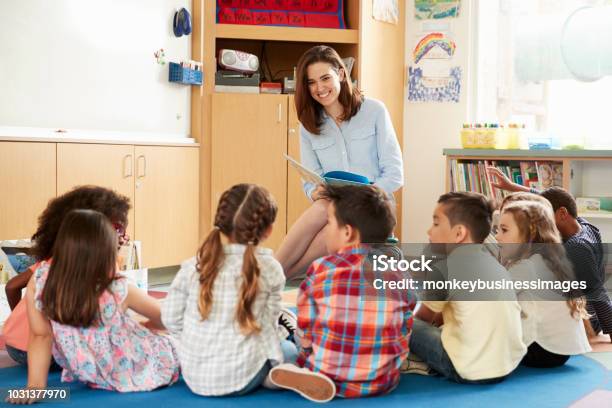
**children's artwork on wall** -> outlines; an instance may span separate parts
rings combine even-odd
[[[390,23],[397,24],[399,19],[399,11],[398,0],[373,0],[373,18],[378,21]]]
[[[453,102],[458,103],[460,98],[461,90],[461,80],[462,72],[461,67],[452,67],[448,77],[439,77],[424,75],[424,67],[409,67],[408,100],[412,102]]]
[[[415,0],[415,18],[418,20],[454,18],[459,16],[461,0]]]
[[[409,71],[409,101],[420,102],[459,102],[460,92],[461,69],[454,64],[453,59],[456,49],[456,44],[448,34],[440,32],[433,32],[420,36],[412,52],[413,65]]]
[[[434,32],[426,35],[419,41],[413,50],[413,63],[418,64],[421,59],[448,59],[452,58],[456,49],[456,43],[446,35],[440,32]]]

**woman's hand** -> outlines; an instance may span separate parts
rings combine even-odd
[[[493,187],[503,190],[514,192],[522,191],[529,192],[529,188],[512,182],[502,171],[495,167],[487,167],[486,170],[489,176],[494,178],[496,182],[491,183]]]

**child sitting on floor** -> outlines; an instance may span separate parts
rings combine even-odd
[[[128,198],[106,188],[95,186],[80,186],[51,200],[46,208],[40,216],[37,229],[32,237],[33,245],[31,252],[37,262],[47,261],[51,259],[53,247],[61,224],[64,218],[72,209],[88,209],[100,212],[110,220],[117,233],[119,246],[129,242],[129,237],[126,232],[130,203]],[[30,268],[11,279],[6,286],[6,295],[12,311],[3,327],[3,334],[5,339],[7,352],[13,360],[22,365],[27,365],[27,350],[29,330],[25,297],[22,298],[22,291],[27,285],[34,271],[40,265],[36,264]],[[55,361],[52,365],[52,370],[59,369]]]
[[[476,300],[455,300],[452,293],[446,300],[425,301],[421,304],[415,316],[413,332],[410,338],[410,350],[422,359],[436,372],[451,380],[462,383],[492,383],[501,381],[517,367],[526,351],[522,338],[520,308],[512,291],[512,300],[507,300],[508,293],[486,293],[488,301]],[[449,273],[462,271],[453,270],[453,266],[463,266],[457,269],[468,269],[474,280],[485,275],[497,280],[505,279],[510,280],[508,273],[482,245],[468,245],[473,243],[481,244],[490,232],[493,208],[484,196],[476,193],[452,192],[441,196],[433,214],[433,223],[427,233],[432,244],[444,244],[449,252],[447,262]]]
[[[171,287],[162,309],[162,320],[176,341],[184,379],[193,393],[208,396],[243,395],[253,391],[263,384],[271,367],[284,361],[294,361],[297,353],[292,342],[280,340],[277,334],[277,322],[280,310],[281,295],[285,282],[285,277],[281,266],[270,249],[258,247],[271,233],[277,210],[276,204],[264,188],[250,184],[237,184],[222,194],[218,205],[213,228],[195,257],[183,263]],[[230,242],[222,245],[222,238]]]
[[[328,224],[325,231],[327,251],[332,254],[314,261],[298,291],[298,322],[297,341],[301,347],[298,363],[302,368],[287,364],[273,368],[270,373],[270,381],[280,387],[294,390],[309,399],[319,402],[329,401],[335,396],[350,398],[382,394],[392,391],[399,383],[401,362],[408,355],[408,337],[412,324],[412,313],[416,300],[411,291],[399,291],[402,295],[369,301],[365,297],[365,289],[373,284],[368,278],[370,246],[364,243],[384,243],[391,234],[396,222],[392,209],[384,192],[373,186],[327,186],[322,195],[331,202],[328,208]]]
[[[129,284],[126,279],[117,274],[117,234],[104,214],[90,210],[73,210],[64,217],[53,248],[53,260],[40,263],[28,285],[26,297],[30,331],[28,350],[28,388],[42,389],[46,387],[51,354],[62,368],[62,381],[71,382],[76,380],[87,383],[90,387],[123,392],[152,390],[175,382],[179,375],[178,359],[168,336],[157,335],[141,325],[128,315],[127,309],[131,309],[150,319],[153,326],[162,328],[159,304],[143,291]],[[13,403],[32,402],[12,399]]]
[[[550,281],[569,281],[573,274],[569,261],[565,257],[565,251],[561,243],[561,237],[555,225],[552,207],[549,202],[515,201],[504,205],[500,221],[500,227],[496,237],[501,246],[501,255],[504,263],[513,279],[521,281],[535,281],[539,279]],[[577,298],[555,301],[554,298],[563,299],[547,291],[521,290],[517,294],[522,311],[523,339],[529,350],[521,362],[528,367],[547,368],[561,366],[568,360],[570,355],[582,354],[591,351],[581,319],[587,316],[583,298]]]

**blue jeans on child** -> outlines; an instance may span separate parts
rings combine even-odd
[[[490,384],[499,382],[506,378],[506,376],[489,379],[479,380],[468,380],[463,378],[457,373],[451,360],[444,348],[441,339],[441,329],[416,318],[413,321],[413,327],[409,342],[409,350],[421,358],[434,370],[441,375],[449,379],[458,383],[481,384]]]
[[[10,358],[20,365],[25,366],[28,364],[27,359],[27,352],[18,349],[6,344],[6,351]],[[61,371],[63,369],[56,363],[55,359],[52,358],[50,369],[51,372],[57,371]]]
[[[272,367],[270,360],[267,360],[264,365],[248,384],[242,389],[229,394],[229,396],[238,396],[247,394],[259,388],[263,383]],[[297,359],[298,353],[296,345],[292,342],[288,340],[283,340],[281,343],[281,347],[285,364],[286,363],[294,363]]]

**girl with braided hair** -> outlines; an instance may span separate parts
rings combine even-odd
[[[264,188],[251,184],[238,184],[223,193],[219,201],[213,228],[195,257],[183,263],[162,306],[162,321],[176,341],[184,379],[193,393],[207,396],[242,395],[250,392],[262,385],[267,385],[266,378],[272,366],[286,361],[293,362],[297,356],[295,345],[285,340],[281,343],[276,331],[282,292],[285,282],[283,270],[270,249],[258,246],[270,235],[277,212],[277,207],[272,197]]]

